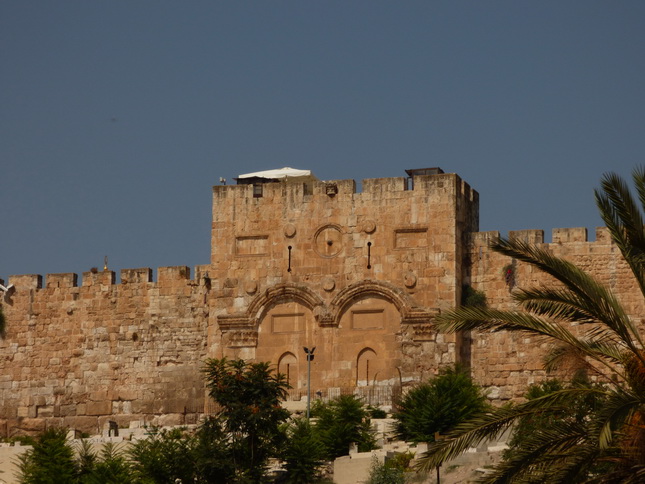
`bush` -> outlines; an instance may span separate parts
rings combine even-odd
[[[48,429],[33,441],[33,448],[19,457],[20,483],[25,484],[120,484],[133,482],[132,470],[128,461],[118,450],[114,444],[109,443],[104,446],[99,456],[94,451],[91,445],[87,441],[83,441],[78,452],[78,459],[74,454],[74,450],[66,439],[67,429]]]
[[[464,285],[462,288],[462,306],[473,307],[478,307],[483,308],[487,307],[487,299],[485,293],[481,291],[475,289],[469,285]]]
[[[74,452],[66,439],[67,429],[53,428],[45,431],[34,441],[33,448],[20,456],[18,464],[21,484],[72,484],[76,482],[77,474],[77,465],[74,458]]]
[[[564,413],[561,407],[548,408],[541,412],[533,413],[519,418],[512,432],[511,438],[508,442],[508,449],[504,451],[503,458],[507,460],[512,458],[526,446],[527,441],[539,431],[545,428],[559,424],[565,425],[575,423],[584,423],[603,406],[604,399],[597,394],[592,394],[568,400],[566,404],[567,409]],[[525,395],[526,400],[535,400],[570,388],[602,388],[601,385],[591,383],[584,372],[579,372],[568,385],[556,379],[547,380],[539,384],[531,385]],[[597,469],[602,470],[603,464]]]
[[[387,412],[386,412],[380,408],[369,405],[368,407],[368,411],[370,415],[371,418],[376,419],[382,419],[387,418]]]
[[[385,466],[389,468],[399,469],[405,472],[410,470],[409,465],[415,455],[413,452],[409,452],[402,453],[396,453],[392,458],[385,460]]]
[[[428,382],[420,385],[408,392],[398,404],[398,411],[393,415],[396,420],[395,429],[396,435],[403,440],[415,442],[434,442],[436,433],[446,433],[473,415],[482,411],[487,407],[486,399],[480,388],[472,380],[465,370],[459,367],[443,369],[439,375]]]
[[[283,424],[291,414],[279,404],[286,396],[289,386],[284,376],[271,370],[268,363],[248,363],[243,360],[229,360],[224,358],[207,360],[203,371],[206,377],[209,394],[221,407],[215,418],[222,425],[221,429],[229,439],[227,447],[230,452],[230,458],[235,470],[235,479],[241,481],[260,482],[265,479],[269,458],[278,457],[285,442]]]
[[[235,469],[229,439],[224,429],[224,425],[220,418],[216,417],[208,417],[202,424],[197,432],[194,450],[194,457],[196,465],[196,471],[202,480],[197,482],[203,482],[217,484],[226,484],[234,481]]]
[[[119,450],[117,446],[110,442],[105,444],[99,457],[93,452],[90,445],[83,441],[83,445],[79,453],[79,458],[80,462],[79,469],[79,483],[84,484],[120,484],[132,482],[132,470],[129,462]]]
[[[284,461],[287,474],[286,482],[293,484],[301,484],[314,482],[318,474],[320,469],[325,464],[325,448],[318,435],[308,421],[303,418],[292,421],[287,430],[287,440],[284,452],[282,457]]]
[[[145,482],[146,480],[159,484],[176,482],[177,478],[184,482],[193,482],[196,474],[194,451],[196,445],[195,438],[180,429],[166,430],[152,429],[152,435],[145,439],[137,441],[130,450],[130,457],[133,462],[134,475]]]
[[[371,465],[369,477],[365,484],[405,484],[405,476],[403,470],[395,467],[389,467],[386,463],[382,464],[374,457]]]
[[[153,429],[152,434],[146,439],[137,441],[130,450],[129,456],[132,462],[133,475],[136,482],[162,484],[173,484],[177,482],[200,482],[220,484],[236,482],[234,456],[229,437],[225,431],[223,422],[218,417],[208,417],[194,433],[180,429],[164,430]]]
[[[375,449],[376,444],[367,410],[359,399],[352,395],[344,395],[327,403],[317,401],[312,409],[312,416],[318,419],[315,428],[325,448],[327,458],[331,459],[349,454],[349,447],[351,443],[357,443],[359,452],[363,452]]]

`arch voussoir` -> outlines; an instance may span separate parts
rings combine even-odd
[[[252,301],[246,312],[249,319],[256,326],[271,306],[285,302],[295,301],[300,303],[309,308],[313,313],[316,320],[324,319],[324,317],[328,312],[324,300],[314,291],[306,285],[295,283],[284,283],[269,287]]]

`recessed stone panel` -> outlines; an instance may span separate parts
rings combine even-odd
[[[383,309],[375,309],[371,310],[358,310],[352,311],[352,329],[358,330],[379,329],[384,327],[384,313]]]
[[[304,317],[304,313],[299,313],[297,314],[280,314],[272,316],[271,327],[273,333],[294,333],[303,331]]]
[[[259,256],[268,255],[269,249],[268,236],[264,235],[260,235],[258,236],[244,236],[236,237],[236,241],[235,252],[237,256]]]
[[[419,249],[428,247],[427,232],[427,228],[415,228],[413,229],[399,229],[394,231],[394,247],[397,249]]]

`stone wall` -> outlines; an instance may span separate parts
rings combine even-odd
[[[405,178],[363,180],[363,192],[356,193],[354,180],[341,180],[303,184],[292,181],[263,184],[260,197],[256,186],[214,186],[211,273],[217,285],[213,326],[222,330],[209,332],[209,347],[215,355],[271,361],[288,374],[295,389],[306,390],[306,360],[302,347],[318,348],[312,367],[312,390],[326,393],[330,388],[398,384],[434,374],[439,366],[457,360],[460,340],[454,335],[436,335],[431,320],[441,308],[453,307],[461,296],[465,235],[478,227],[478,194],[456,175],[445,174]]]
[[[13,276],[9,280],[17,289],[2,305],[8,322],[5,335],[0,341],[1,431],[40,431],[47,425],[62,425],[94,433],[109,419],[126,426],[133,420],[180,423],[202,412],[204,387],[199,370],[206,353],[205,335],[208,321],[208,289],[199,270],[196,279],[190,280],[188,267],[159,268],[158,282],[153,282],[151,269],[127,269],[121,271],[121,284],[115,284],[115,273],[111,271],[83,273],[82,285],[78,287],[76,274],[48,274],[43,288],[42,276],[33,275]]]
[[[489,388],[491,398],[503,400],[521,397],[525,393],[527,385],[543,380],[546,376],[543,369],[544,357],[551,347],[551,342],[536,337],[500,332],[496,333],[475,333],[471,335],[471,365],[473,375],[478,382]],[[589,242],[586,228],[553,229],[551,243],[545,243],[543,230],[527,230],[510,232],[508,237],[520,239],[546,249],[556,256],[564,258],[574,263],[612,290],[636,323],[642,326],[642,315],[645,308],[642,295],[617,246],[612,241],[605,227],[596,229],[596,241]],[[554,286],[555,281],[540,271],[510,258],[491,251],[488,247],[491,241],[499,238],[499,232],[485,232],[471,234],[470,255],[471,267],[468,281],[474,288],[485,292],[489,307],[513,310],[516,306],[511,297],[511,291],[516,288],[527,288],[543,286]],[[575,368],[562,368],[561,373],[574,372]],[[570,331],[578,335],[581,328],[573,326]]]
[[[84,272],[80,287],[75,274],[50,274],[44,279],[37,275],[10,276],[15,291],[0,302],[7,319],[6,333],[0,340],[0,434],[38,431],[49,425],[63,425],[94,433],[111,420],[128,427],[132,421],[154,424],[193,423],[209,406],[200,369],[205,358],[222,356],[269,362],[288,375],[294,399],[307,394],[307,364],[303,347],[317,347],[311,367],[311,390],[326,398],[347,392],[389,388],[414,383],[434,375],[440,367],[461,360],[471,367],[474,378],[490,390],[490,398],[501,401],[522,396],[527,385],[545,377],[541,364],[548,344],[526,336],[506,334],[441,334],[432,323],[436,313],[459,304],[464,283],[486,293],[490,307],[513,308],[510,292],[514,287],[553,283],[532,268],[490,251],[487,244],[500,235],[496,232],[478,233],[478,194],[454,173],[412,177],[364,180],[359,193],[353,180],[300,183],[294,180],[254,185],[214,186],[210,265],[198,266],[192,279],[188,267],[160,268],[155,282],[150,269],[122,269],[119,284],[113,271]],[[509,234],[540,245],[582,266],[619,294],[630,315],[643,314],[643,299],[606,230],[599,229],[595,242],[587,242],[586,229],[555,229],[552,242],[545,245],[542,231],[520,231]]]

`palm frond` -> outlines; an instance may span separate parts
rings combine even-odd
[[[537,247],[516,239],[512,240],[500,239],[491,245],[493,250],[527,263],[550,275],[563,284],[565,288],[577,297],[568,301],[574,308],[583,309],[585,313],[595,315],[595,319],[603,323],[612,330],[629,346],[633,346],[633,341],[638,341],[642,347],[642,341],[639,333],[632,323],[619,302],[609,290],[588,274],[574,264],[566,260],[555,256],[543,248]]]
[[[632,172],[632,179],[634,183],[639,200],[640,204],[640,209],[645,213],[645,165],[641,165],[635,167]]]
[[[615,435],[616,430],[621,428],[631,417],[638,408],[643,405],[643,398],[626,389],[618,387],[611,392],[600,410],[595,416],[594,427],[595,425],[598,440],[601,449],[607,449],[612,445]]]
[[[538,429],[524,441],[522,447],[511,452],[509,457],[497,466],[492,474],[487,475],[483,482],[491,483],[510,482],[544,482],[546,477],[549,482],[572,482],[571,478],[579,473],[589,455],[597,451],[597,445],[586,442],[587,428],[580,422],[559,420],[554,422],[548,428]],[[558,474],[562,476],[564,480],[554,477]]]
[[[542,316],[565,321],[574,321],[578,323],[598,322],[598,315],[593,312],[596,308],[589,308],[586,304],[586,300],[581,298],[575,293],[567,289],[557,289],[542,287],[537,288],[525,289],[517,289],[513,292],[512,296],[515,301],[521,305],[524,310]]]
[[[608,229],[612,238],[630,267],[639,284],[642,293],[645,294],[645,273],[644,269],[645,253],[645,235],[643,218],[637,204],[632,196],[626,183],[617,174],[609,173],[604,175],[601,181],[601,189],[595,191],[596,203],[599,209],[600,214]],[[633,178],[643,207],[645,177],[642,168],[636,168],[633,173]]]
[[[561,344],[554,345],[544,357],[544,369],[547,373],[551,373],[563,367],[564,362],[572,362],[577,369],[583,369],[588,373],[592,373],[599,377],[615,383],[595,367],[587,360],[586,355],[577,348],[570,345]],[[595,340],[590,341],[582,339],[581,341],[588,346],[589,350],[600,355],[614,365],[619,365],[625,362],[624,351],[621,346],[610,342],[606,342]],[[620,369],[620,366],[615,366],[615,372],[622,378],[626,378],[625,372]]]
[[[587,356],[610,368],[607,360],[613,361],[617,350],[613,349],[608,355],[601,352],[605,346],[594,343],[592,347],[583,339],[577,337],[562,325],[523,312],[498,310],[494,309],[471,307],[461,307],[456,309],[444,312],[436,317],[435,324],[439,330],[449,332],[474,330],[507,331],[516,331],[552,339],[571,346]],[[612,347],[606,344],[607,349]]]
[[[446,439],[437,441],[431,444],[427,451],[417,464],[419,470],[428,471],[461,454],[469,448],[477,445],[482,441],[496,438],[509,428],[512,424],[522,417],[549,412],[561,411],[567,408],[567,404],[579,398],[590,395],[604,395],[602,391],[596,388],[570,388],[553,392],[543,396],[520,404],[501,407],[492,409],[482,414],[478,414],[468,421],[457,426],[454,431],[448,434]]]

